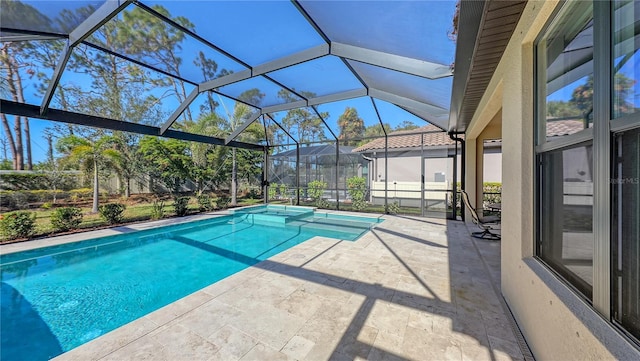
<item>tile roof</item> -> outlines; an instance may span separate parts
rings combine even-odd
[[[421,146],[421,133],[432,132],[424,134],[424,147],[454,145],[455,142],[449,138],[448,134],[437,127],[432,125],[428,125],[417,129],[398,131],[389,133],[388,140],[388,149],[393,149],[419,147]],[[559,120],[555,121],[548,121],[546,125],[547,137],[553,137],[567,135],[579,132],[584,129],[584,122],[581,120]],[[363,152],[373,150],[382,150],[385,146],[384,138],[379,138],[353,149],[353,152]]]
[[[424,147],[453,145],[456,143],[449,138],[448,134],[437,127],[433,125],[428,125],[423,127],[415,129],[398,131],[389,133],[388,138],[388,149],[408,148],[421,146],[421,136],[424,137]],[[353,152],[363,152],[371,150],[384,149],[385,147],[385,142],[384,138],[379,138],[362,145],[354,149]],[[431,133],[422,134],[422,133],[429,132]]]
[[[555,121],[547,120],[546,127],[546,133],[547,137],[552,137],[573,134],[585,129],[583,120],[557,120]],[[589,125],[590,128],[593,125]]]

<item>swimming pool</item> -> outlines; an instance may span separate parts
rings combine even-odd
[[[21,252],[0,255],[1,291],[1,338],[2,360],[46,360],[65,352],[142,316],[315,236],[321,236],[354,241],[382,219],[378,218],[355,217],[311,212],[302,217],[289,218],[283,224],[265,225],[262,219],[256,222],[255,213],[264,205],[217,218],[135,232]]]

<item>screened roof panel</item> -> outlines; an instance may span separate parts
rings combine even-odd
[[[171,126],[170,129],[185,131],[203,135],[220,136],[222,128],[212,129],[199,129],[202,128],[195,125],[198,121],[204,118],[212,118],[211,120],[219,121],[221,127],[226,119],[215,113],[220,106],[221,96],[212,92],[203,92],[198,94],[192,103],[185,109]]]
[[[88,42],[129,57],[178,77],[194,82],[203,82],[231,72],[244,70],[245,67],[204,43],[173,26],[161,20],[150,13],[135,5],[131,5],[101,27],[88,38]],[[155,6],[155,10],[188,28],[189,20],[174,17],[165,9]],[[122,28],[126,29],[126,37],[118,36]]]
[[[360,89],[364,88],[361,83],[346,66],[343,61],[334,56],[325,56],[320,58],[309,61],[276,71],[269,73],[269,76],[281,83],[286,84],[309,98],[319,96],[337,93],[350,90]]]
[[[295,139],[300,143],[306,143],[322,141],[328,139],[334,139],[320,118],[311,107],[301,107],[287,111],[282,111],[269,114]],[[324,117],[328,116],[320,110],[320,114]],[[286,138],[281,136],[282,140]]]
[[[326,114],[325,121],[337,137],[343,141],[344,145],[356,145],[350,142],[344,143],[344,140],[353,139],[361,139],[367,137],[384,135],[379,120],[372,103],[371,98],[367,97],[358,98],[317,105],[317,109],[324,114]]]
[[[272,131],[268,126],[268,125],[266,117],[260,116],[259,118],[255,120],[255,126],[260,128],[262,130],[261,137],[257,138],[253,142],[260,145],[264,145],[271,144],[270,141],[270,136],[267,135]],[[269,139],[269,143],[267,143],[268,138]]]
[[[293,4],[288,1],[144,1],[148,6],[160,5],[166,8],[175,16],[182,16],[188,18],[193,24],[193,28],[196,33],[213,42],[222,49],[232,54],[252,66],[257,65],[295,53],[325,43],[313,28],[300,14]]]
[[[2,0],[2,11],[0,11],[0,22],[3,28],[11,28],[15,29],[68,34],[106,1],[103,0],[92,1],[88,0],[66,1],[31,1],[27,0],[17,1],[8,1]]]
[[[51,105],[54,108],[129,122],[156,125],[162,124],[179,105],[189,92],[196,88],[189,84],[184,84],[185,92],[176,93],[175,89],[167,76],[139,66],[123,59],[104,53],[98,54],[99,50],[81,44],[73,50],[72,59],[62,77],[54,95]]]
[[[244,101],[256,107],[263,107],[293,102],[301,99],[301,98],[289,92],[275,83],[261,76],[258,76],[218,88],[217,91],[230,97]]]
[[[5,82],[4,76],[0,88],[0,97],[9,100],[35,104],[39,104],[50,82],[59,57],[66,44],[66,40],[45,40],[43,41],[32,41],[3,43],[1,44],[7,51],[20,65],[17,70],[20,77],[23,89],[23,100],[17,94],[13,94]]]
[[[213,88],[213,92],[199,93],[171,128],[177,129],[188,120],[194,122],[212,112],[225,119],[226,123],[240,125],[260,108],[267,111],[305,104],[304,99],[312,99],[327,124],[320,119],[312,107],[302,107],[272,115],[300,143],[334,141],[333,132],[345,146],[347,138],[377,136],[383,134],[370,97],[365,97],[329,103],[324,102],[368,94],[376,99],[383,121],[391,127],[415,116],[435,122],[448,117],[452,77],[429,80],[419,66],[424,61],[447,65],[452,63],[454,44],[447,36],[456,1],[341,2],[227,1],[139,1],[134,2],[105,23],[95,16],[90,20],[101,27],[80,43],[72,42],[72,55],[63,70],[60,85],[55,89],[52,107],[114,119],[163,125],[199,83],[201,92]],[[73,29],[92,11],[82,7],[88,4],[102,5],[104,1],[22,2],[57,20],[40,18],[29,26],[29,31],[16,29],[8,22],[3,0],[1,34],[32,37],[42,36],[42,25],[51,31],[51,25],[57,22]],[[25,102],[40,106],[66,40],[62,39],[36,51],[22,53],[28,63],[39,69],[36,75],[25,74],[32,89]],[[238,140],[264,142],[264,125],[259,119],[253,123],[262,129],[262,138],[254,136],[259,130],[253,125],[239,135]],[[347,108],[357,112],[356,123],[340,127],[338,120]],[[288,143],[289,136],[278,136],[272,121],[267,120],[267,132],[274,143],[278,137]],[[335,43],[330,48],[314,28],[312,22]],[[64,21],[53,4],[67,4]],[[240,117],[234,113],[242,103],[249,111]],[[334,55],[323,55],[328,50],[345,58],[347,63]],[[251,73],[245,65],[252,67],[254,76],[246,79]],[[367,92],[359,78],[366,82]],[[101,10],[100,15],[110,16]]]
[[[290,137],[283,131],[281,127],[277,125],[275,121],[271,118],[265,114],[264,121],[266,124],[268,130],[267,137],[269,145],[273,145],[294,144],[296,140],[295,140]]]
[[[450,103],[451,93],[451,89],[453,77],[447,77],[436,79],[430,79],[414,76],[404,73],[375,66],[354,61],[348,61],[360,75],[368,86],[399,95],[403,97],[419,101],[448,110]]]
[[[257,109],[214,92],[204,92],[199,94],[190,105],[169,128],[195,134],[211,136],[220,138],[224,138],[231,134],[238,127],[243,124],[250,115],[257,111]],[[264,140],[264,128],[260,119],[258,119],[235,139],[256,144]]]
[[[374,99],[375,103],[383,123],[389,126],[388,130],[395,131],[421,127],[429,124],[427,121],[412,114],[394,104],[382,100]]]
[[[452,20],[455,10],[456,0],[446,1],[301,1],[302,6],[326,34],[333,41],[446,65],[453,63],[454,59],[455,44],[448,38],[448,31],[452,29]]]

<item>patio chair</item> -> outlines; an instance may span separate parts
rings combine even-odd
[[[497,233],[493,233],[492,230],[495,230],[500,223],[501,219],[497,216],[480,217],[470,203],[468,194],[463,190],[461,192],[461,196],[466,208],[470,211],[472,218],[472,222],[478,226],[483,231],[479,232],[472,232],[472,237],[490,240],[500,240],[501,236]]]

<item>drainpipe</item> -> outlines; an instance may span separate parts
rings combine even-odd
[[[268,190],[269,186],[268,177],[268,159],[269,161],[268,155],[269,147],[265,146],[263,151],[264,155],[263,160],[262,184],[263,194],[263,203],[266,204],[268,203]]]
[[[455,141],[460,143],[462,156],[461,157],[461,189],[466,191],[465,184],[465,143],[463,138],[456,137],[454,136],[458,134],[462,134],[465,132],[459,132],[449,131],[448,134],[451,140]],[[453,218],[456,219],[457,207],[457,188],[454,183],[453,199]],[[456,153],[454,157],[454,172],[458,173],[457,172],[457,146],[456,149]],[[463,211],[461,215],[463,222],[465,219],[465,212]]]

